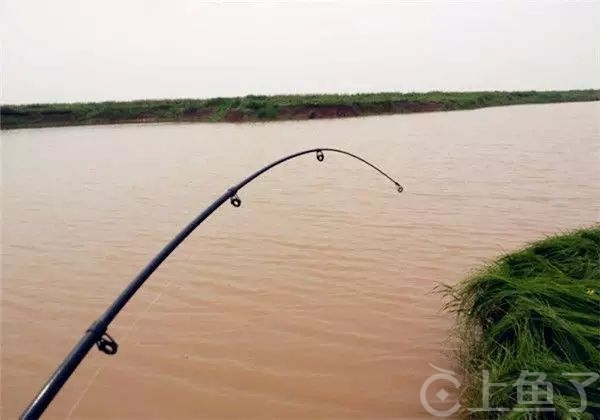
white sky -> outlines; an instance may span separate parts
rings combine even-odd
[[[1,69],[2,103],[85,101],[119,99],[230,96],[251,94],[393,91],[464,90],[510,90],[600,88],[600,0],[582,2],[530,1],[432,2],[400,1],[384,3],[368,2],[293,2],[229,3],[186,0],[106,0],[100,1],[70,0],[1,0],[0,14],[2,50]]]

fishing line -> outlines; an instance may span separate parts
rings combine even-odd
[[[125,335],[121,340],[122,342],[126,342],[133,332],[138,323],[151,309],[171,286],[174,282],[174,278],[170,278],[161,288],[155,297],[134,319]],[[73,414],[99,375],[102,369],[105,368],[109,360],[102,361],[100,366],[98,366],[82,392],[71,408],[67,416],[66,420],[70,420]],[[192,254],[189,253],[183,262],[187,263],[190,261]]]
[[[155,297],[152,302],[149,303],[143,311],[138,314],[130,326],[129,329],[121,341],[126,342],[132,333],[140,319],[142,319],[158,301],[171,285],[174,279],[170,279],[161,289],[159,293]],[[95,372],[82,392],[71,408],[67,416],[67,420],[70,420],[74,412],[89,390],[99,375],[101,371],[108,363],[108,359],[101,362],[100,366],[97,367]],[[189,261],[191,255],[188,255],[185,262]]]
[[[223,204],[228,201],[235,207],[241,207],[242,201],[238,194],[241,189],[267,171],[287,161],[306,154],[315,153],[318,161],[323,162],[325,158],[325,152],[331,152],[343,154],[358,160],[375,170],[394,184],[398,192],[402,192],[403,188],[399,183],[379,168],[361,157],[340,149],[328,148],[317,148],[303,151],[284,157],[260,169],[226,191],[178,233],[142,270],[129,284],[117,298],[95,322],[86,330],[84,335],[50,377],[42,388],[21,415],[21,419],[35,419],[39,418],[87,354],[91,348],[95,346],[101,351],[109,355],[117,354],[118,343],[107,331],[110,324],[144,283],[171,253],[207,218]],[[91,382],[99,375],[95,374]]]

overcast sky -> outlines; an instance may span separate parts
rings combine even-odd
[[[386,3],[366,2],[285,2],[227,3],[196,0],[105,0],[96,2],[77,0],[2,0],[0,12],[2,42],[1,79],[2,103],[63,102],[119,99],[233,96],[249,94],[386,91],[568,89],[600,87],[600,0],[582,2],[528,1],[434,2],[400,1]]]

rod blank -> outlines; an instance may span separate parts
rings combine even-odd
[[[109,325],[143,284],[171,253],[208,217],[229,199],[234,207],[241,206],[241,200],[238,196],[238,191],[267,171],[287,161],[306,154],[315,153],[318,161],[324,161],[324,151],[339,153],[355,158],[374,169],[393,183],[399,192],[403,192],[403,187],[399,183],[373,164],[358,156],[340,149],[328,148],[319,148],[302,151],[282,158],[266,166],[252,174],[234,186],[230,188],[194,219],[163,248],[142,270],[107,309],[86,331],[84,335],[50,377],[42,388],[21,415],[21,419],[36,419],[40,417],[72,374],[95,344],[101,352],[111,355],[117,352],[118,344],[107,332]]]

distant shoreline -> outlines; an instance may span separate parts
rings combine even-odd
[[[600,89],[555,91],[512,91],[400,93],[297,95],[286,95],[264,96],[250,95],[243,97],[200,99],[142,100],[119,102],[100,102],[60,104],[1,105],[0,110],[0,129],[8,129],[131,123],[182,122],[248,122],[342,118],[362,116],[475,109],[493,106],[600,101]]]

